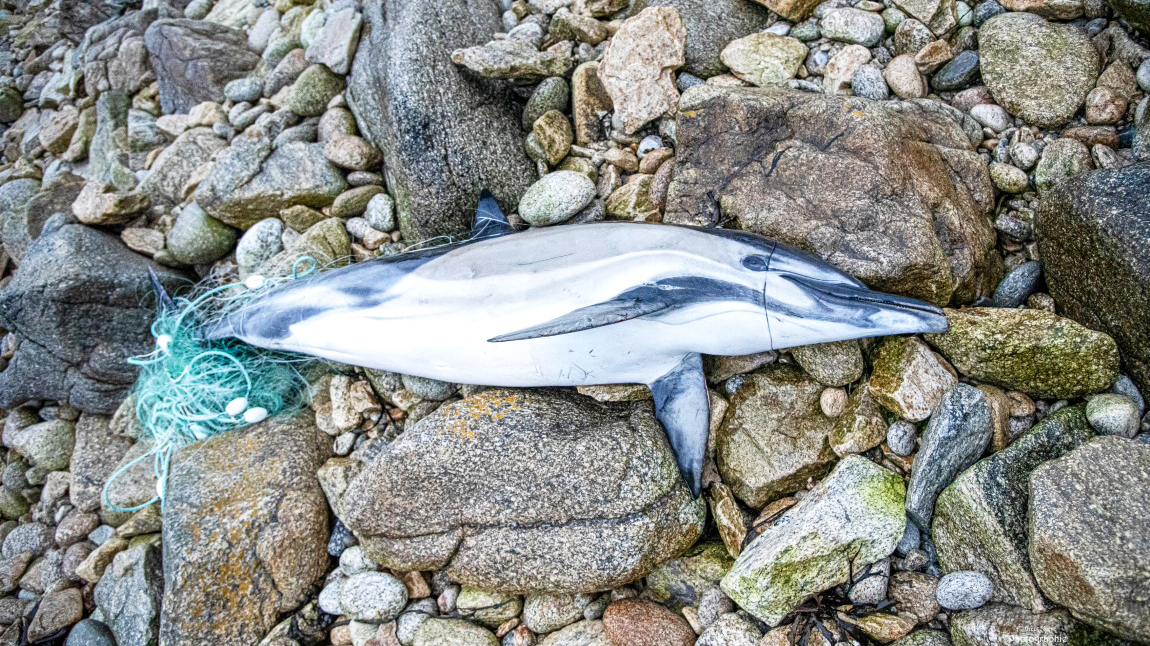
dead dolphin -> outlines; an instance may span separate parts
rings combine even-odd
[[[236,337],[255,346],[307,354],[356,365],[453,382],[514,387],[565,386],[626,383],[646,383],[653,392],[657,416],[667,433],[681,472],[693,493],[698,496],[709,424],[709,403],[700,354],[739,355],[809,344],[890,334],[945,331],[948,325],[941,309],[922,301],[873,291],[825,262],[791,246],[741,231],[627,222],[608,222],[534,229],[516,233],[489,194],[483,194],[472,237],[461,243],[362,262],[292,282],[257,296],[209,330],[207,338]]]

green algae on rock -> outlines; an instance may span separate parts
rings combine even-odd
[[[698,604],[704,591],[709,587],[717,586],[720,580],[727,574],[734,562],[721,541],[698,543],[680,557],[667,561],[647,576],[645,595],[667,606],[677,610],[685,606]]]
[[[1042,310],[997,308],[966,308],[945,311],[951,326],[949,332],[924,335],[962,373],[975,379],[1042,398],[1069,399],[1099,392],[1112,385],[1118,375],[1119,357],[1115,341],[1108,335],[1091,330],[1073,321]]]
[[[904,532],[906,521],[904,508],[905,488],[901,477],[863,457],[851,455],[843,459],[829,475],[797,504],[747,546],[721,583],[722,589],[741,607],[769,624],[775,625],[807,596],[845,582],[852,571],[890,555]]]

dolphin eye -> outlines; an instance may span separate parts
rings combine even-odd
[[[768,259],[762,255],[749,255],[742,260],[742,265],[746,268],[753,271],[767,271],[768,267]]]

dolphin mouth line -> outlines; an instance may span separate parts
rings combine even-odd
[[[916,312],[938,315],[944,315],[943,310],[936,306],[923,302],[906,302],[901,300],[900,297],[886,298],[877,298],[872,296],[844,294],[832,294],[851,300],[873,303],[889,307],[893,307]]]

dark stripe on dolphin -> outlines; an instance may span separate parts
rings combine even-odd
[[[761,292],[731,282],[708,278],[685,276],[666,279],[628,289],[611,300],[580,308],[550,321],[514,332],[494,337],[488,342],[505,342],[555,336],[595,328],[703,302],[724,301],[741,301],[763,306],[763,296]]]

